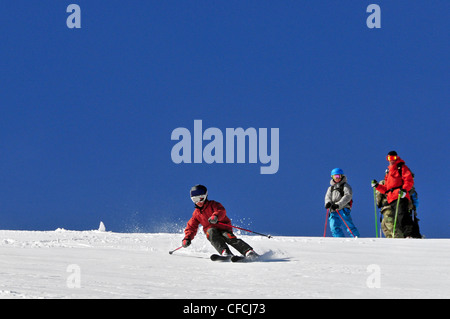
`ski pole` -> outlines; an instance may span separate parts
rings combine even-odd
[[[324,233],[323,237],[326,237],[327,223],[329,215],[329,209],[327,209],[325,224],[324,229]]]
[[[393,233],[392,235],[394,239],[395,237],[396,224],[397,222],[398,212],[400,199],[402,195],[403,192],[400,189],[399,193],[396,206],[395,218],[394,221]]]
[[[339,216],[342,220],[349,231],[354,238],[355,238],[355,236],[345,221],[337,209],[336,212],[337,212]]]
[[[250,230],[242,228],[228,224],[222,223],[220,222],[216,223],[221,225],[230,227],[242,230],[248,232],[256,234],[262,236],[270,238],[273,238],[273,236],[260,233]]]
[[[169,251],[169,254],[172,254],[176,251],[184,247],[182,246],[179,247],[173,250]]]
[[[373,190],[374,196],[374,201],[375,217],[375,224],[376,234],[376,238],[378,238],[378,218],[377,211],[376,194],[376,190],[374,186]]]

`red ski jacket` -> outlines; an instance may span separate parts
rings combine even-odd
[[[399,156],[397,160],[393,165],[388,166],[388,171],[385,177],[385,185],[378,184],[376,189],[380,192],[387,195],[388,204],[398,199],[400,188],[407,191],[406,197],[410,200],[410,196],[409,192],[414,185],[414,180],[411,173],[410,169],[406,166],[404,162]]]
[[[231,231],[231,220],[226,216],[226,211],[224,207],[218,202],[211,200],[207,200],[202,208],[196,206],[196,207],[191,218],[188,222],[185,231],[185,238],[192,239],[196,236],[200,223],[203,227],[203,231],[206,233],[208,229],[212,227],[221,229]],[[230,225],[228,226],[217,224],[213,224],[209,223],[208,219],[215,214],[218,218],[218,222]]]

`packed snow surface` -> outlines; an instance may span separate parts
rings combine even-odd
[[[0,231],[0,298],[184,298],[188,299],[229,298],[275,299],[280,298],[450,298],[450,239],[402,239],[291,237],[275,237],[270,239],[263,237],[238,235],[253,247],[262,256],[261,261],[249,263],[213,262],[208,257],[215,252],[203,234],[199,233],[190,247],[180,249],[171,255],[167,252],[180,246],[183,234],[167,234],[117,233],[102,231],[70,231],[58,229],[54,231]]]

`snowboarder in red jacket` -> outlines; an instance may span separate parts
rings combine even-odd
[[[231,245],[244,256],[256,255],[252,247],[242,240],[237,238],[233,233],[230,219],[227,217],[225,208],[218,202],[212,200],[208,200],[208,192],[206,187],[202,185],[196,185],[191,188],[190,194],[191,198],[195,205],[195,209],[191,218],[188,222],[185,231],[185,236],[182,242],[182,247],[188,247],[196,235],[200,224],[202,225],[208,239],[216,250],[223,256],[233,256],[227,244]]]
[[[410,170],[406,165],[404,159],[403,161],[394,150],[388,153],[386,160],[390,162],[386,173],[384,185],[380,184],[374,179],[371,184],[376,190],[383,194],[386,194],[389,205],[391,205],[393,211],[396,211],[397,202],[399,201],[397,217],[398,226],[400,227],[404,237],[412,237],[413,228],[414,224],[409,213],[409,206],[410,196],[409,192],[414,185],[414,181],[413,176]]]

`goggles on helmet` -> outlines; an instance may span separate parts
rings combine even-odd
[[[332,175],[333,180],[334,179],[338,179],[342,178],[342,175],[340,174],[334,174],[336,175]]]
[[[395,161],[399,158],[398,157],[397,155],[387,155],[387,161]]]
[[[199,195],[197,196],[192,196],[191,199],[196,205],[197,203],[205,201],[207,196],[205,195]]]
[[[192,186],[190,193],[191,200],[196,204],[200,202],[204,202],[206,199],[208,195],[208,192],[205,186],[201,185],[197,185],[193,187]]]

